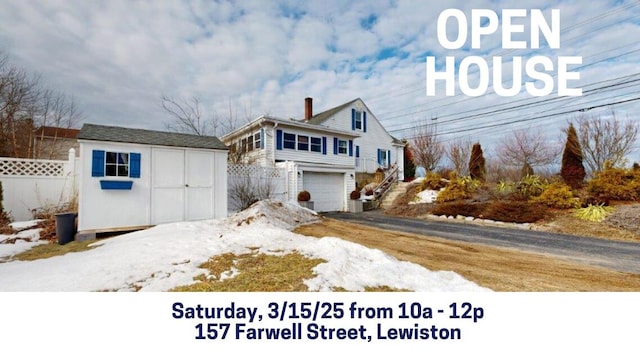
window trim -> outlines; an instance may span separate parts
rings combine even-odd
[[[130,167],[131,167],[131,152],[115,151],[105,151],[104,164],[104,176],[110,178],[129,178],[131,171]],[[109,154],[116,154],[115,162],[109,162]],[[115,175],[110,175],[107,168],[114,167],[115,171]],[[122,164],[120,163],[121,155],[126,155],[126,160]],[[121,174],[120,171],[122,165],[126,170],[126,174]]]
[[[297,134],[293,133],[283,132],[283,144],[282,149],[296,150],[297,146]],[[287,135],[291,136],[293,137],[292,141],[291,139],[287,140]],[[289,144],[289,146],[286,145]]]
[[[309,136],[309,151],[312,152],[318,153],[322,153],[322,138],[320,137]],[[315,145],[317,148],[317,150],[312,149]],[[316,142],[315,144],[313,140],[317,140],[317,144]]]
[[[355,130],[363,130],[363,112],[358,110],[355,110],[354,113],[354,126]]]
[[[343,139],[338,138],[337,153],[337,155],[348,155],[348,141]],[[344,143],[344,147],[340,146]],[[341,151],[344,150],[344,152]]]
[[[310,145],[310,136],[307,135],[297,134],[296,140],[297,142],[296,147],[298,151],[309,151]],[[301,142],[302,138],[305,138],[305,140]]]

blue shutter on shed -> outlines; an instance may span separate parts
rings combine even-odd
[[[363,128],[363,132],[366,132],[367,130],[367,115],[366,111],[363,111],[362,116]]]
[[[356,158],[359,158],[360,156],[360,146],[356,145],[355,148],[355,152]]]
[[[390,166],[391,164],[391,150],[388,150],[387,153],[387,163],[384,165]]]
[[[327,154],[327,139],[326,137],[322,137],[322,154],[325,155]]]
[[[381,159],[382,161],[381,157],[382,157],[381,153],[381,149],[377,149],[377,164],[380,165],[381,165]]]
[[[334,139],[333,144],[333,151],[334,155],[337,155],[338,153],[338,138],[335,138],[334,136],[333,141]]]
[[[349,148],[348,149],[348,154],[350,157],[353,156],[353,140],[349,140],[348,143]]]
[[[104,175],[105,163],[105,151],[101,150],[93,150],[92,153],[92,177],[103,177]]]
[[[139,153],[130,153],[129,160],[130,171],[129,173],[131,178],[140,178],[141,169],[141,154]]]
[[[260,148],[263,149],[265,148],[265,142],[264,129],[261,128],[260,131]]]
[[[352,130],[355,130],[356,128],[356,110],[352,108],[351,110],[352,120]]]
[[[276,146],[277,150],[282,150],[283,146],[283,131],[281,130],[277,130],[276,133]]]

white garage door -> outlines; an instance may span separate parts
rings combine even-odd
[[[331,173],[309,172],[305,171],[303,175],[303,188],[310,192],[312,201],[314,202],[314,210],[319,212],[338,211],[343,211],[344,207],[344,174],[340,173]]]

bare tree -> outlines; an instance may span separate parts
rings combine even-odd
[[[611,166],[616,167],[623,166],[626,160],[631,151],[638,136],[639,124],[628,119],[623,122],[618,119],[616,113],[612,111],[608,117],[582,115],[576,119],[577,129],[579,141],[582,148],[585,163],[592,174],[601,171],[605,168],[605,163],[609,162]]]
[[[559,152],[557,144],[552,144],[546,141],[541,132],[530,130],[514,130],[512,133],[504,137],[501,142],[498,149],[498,157],[506,165],[521,167],[523,169],[536,166],[543,166],[553,164],[558,156]]]
[[[43,148],[35,148],[34,135],[34,129],[41,126],[51,126],[63,128],[71,128],[76,125],[82,116],[78,110],[72,98],[43,87],[39,77],[30,75],[25,70],[10,64],[8,55],[0,51],[0,156],[27,157],[38,157],[42,155]]]
[[[435,125],[424,123],[417,125],[414,129],[414,135],[410,142],[416,165],[421,165],[428,171],[433,171],[438,165],[444,154],[444,146],[439,142]]]
[[[449,142],[446,151],[446,155],[448,159],[453,165],[455,170],[458,175],[463,176],[468,175],[468,167],[471,151],[472,146],[472,142],[468,139],[456,139]]]
[[[227,116],[219,116],[215,110],[206,115],[203,110],[200,99],[196,97],[178,100],[172,97],[165,95],[161,95],[161,106],[167,113],[169,117],[165,123],[166,128],[171,131],[200,135],[208,135],[219,136],[229,132],[238,126],[251,120],[250,108],[245,106],[243,116],[239,116],[239,112],[229,100],[228,111]]]

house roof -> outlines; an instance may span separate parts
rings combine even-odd
[[[354,103],[358,101],[362,101],[364,103],[361,98],[357,98],[343,104],[330,109],[326,110],[311,117],[310,121],[306,121],[306,123],[316,125],[320,125],[333,116],[344,109],[350,107]],[[402,141],[393,136],[389,134],[394,142],[395,142],[401,145]]]
[[[35,135],[45,137],[57,138],[76,139],[78,134],[80,131],[79,129],[63,128],[59,127],[45,126],[41,126],[35,130]]]
[[[212,136],[204,136],[149,130],[120,127],[91,124],[84,124],[77,137],[79,140],[89,140],[140,144],[195,148],[228,150],[227,146],[216,137]]]
[[[325,121],[340,111],[348,107],[356,101],[361,100],[359,97],[348,102],[333,108],[327,110],[312,116],[307,123],[315,125],[321,125]]]

